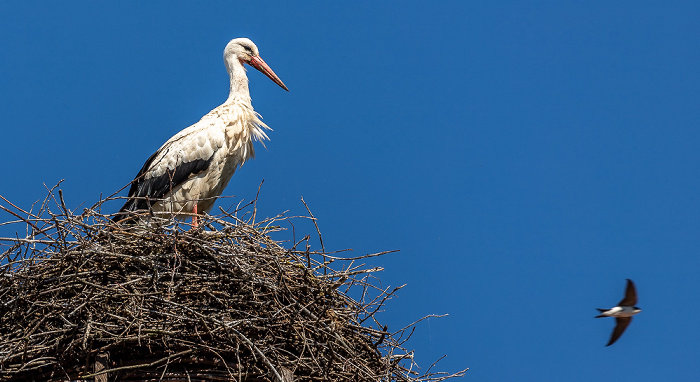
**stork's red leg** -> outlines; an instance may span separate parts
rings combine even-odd
[[[194,229],[198,228],[198,217],[197,204],[195,203],[193,207],[193,214],[194,214],[192,218],[192,228]]]

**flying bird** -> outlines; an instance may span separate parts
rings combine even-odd
[[[640,313],[641,309],[636,306],[637,300],[637,295],[635,286],[631,279],[627,279],[627,284],[625,296],[618,304],[618,305],[610,309],[604,309],[596,308],[601,313],[594,318],[611,317],[615,317],[616,321],[616,325],[613,331],[609,341],[606,346],[610,346],[618,340],[630,323],[633,315]]]
[[[230,41],[224,49],[224,61],[230,80],[230,89],[228,99],[203,117],[196,123],[181,131],[168,140],[153,154],[149,157],[131,184],[125,204],[113,218],[114,223],[123,220],[133,211],[152,209],[153,213],[169,213],[180,219],[193,215],[193,226],[197,226],[197,214],[210,211],[217,197],[221,195],[235,171],[248,159],[254,157],[253,141],[269,139],[264,130],[270,128],[261,121],[261,117],[252,107],[245,64],[257,69],[286,91],[287,87],[260,56],[257,46],[248,38],[237,38]]]

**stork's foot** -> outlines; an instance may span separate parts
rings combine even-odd
[[[193,207],[193,214],[194,214],[192,218],[192,230],[198,228],[198,220],[199,220],[197,204],[195,203]]]

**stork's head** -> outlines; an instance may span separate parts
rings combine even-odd
[[[224,51],[224,59],[227,64],[233,60],[236,60],[242,64],[248,64],[261,72],[285,90],[289,91],[288,89],[281,80],[272,70],[259,55],[259,51],[256,45],[248,38],[237,38],[230,41],[227,45]]]

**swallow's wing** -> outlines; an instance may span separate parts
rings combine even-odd
[[[606,346],[609,346],[616,342],[626,329],[631,321],[631,317],[616,317],[616,325],[613,331],[609,341]]]
[[[637,303],[637,295],[635,286],[631,279],[627,279],[627,284],[625,296],[619,303],[618,306],[635,306]]]

